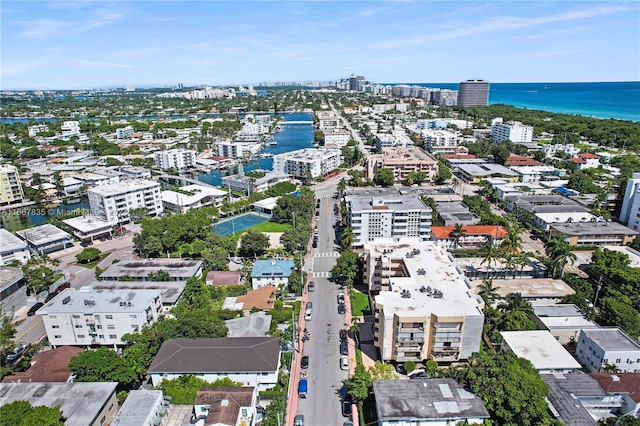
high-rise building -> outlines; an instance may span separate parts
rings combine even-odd
[[[491,138],[494,142],[499,143],[506,140],[509,140],[516,143],[528,142],[532,142],[533,134],[533,126],[528,126],[516,121],[503,122],[502,118],[498,117],[492,121],[491,132]]]
[[[17,167],[6,164],[4,165],[0,165],[0,205],[5,205],[21,203],[24,199],[24,195],[21,182],[20,181]]]
[[[458,106],[487,106],[489,97],[489,82],[482,80],[468,80],[459,84],[458,99]]]

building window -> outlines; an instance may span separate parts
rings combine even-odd
[[[616,361],[616,365],[617,364],[621,362],[621,359],[616,359],[615,363]]]
[[[115,325],[107,325],[107,329],[115,329]]]
[[[114,406],[113,402],[109,407],[108,411],[109,410],[110,412],[113,408]]]
[[[49,315],[49,318],[52,319],[57,319],[57,316],[55,315]]]
[[[72,315],[73,318],[78,319],[80,318],[80,315]]]
[[[97,330],[98,329],[102,329],[103,328],[102,325],[96,325]]]
[[[106,416],[103,416],[100,421],[100,424],[104,424],[106,420]]]
[[[97,336],[101,339],[104,339],[104,335],[99,335]]]
[[[108,319],[113,319],[113,315],[105,315],[105,318]]]
[[[61,327],[58,325],[52,325],[51,328],[54,329],[58,329]]]
[[[118,336],[114,334],[110,334],[109,337],[111,339],[116,339],[117,337]]]
[[[77,338],[80,339],[84,339],[85,337],[85,335],[77,335]]]
[[[60,335],[54,335],[54,338],[59,339],[63,337]]]
[[[74,327],[77,329],[82,328],[82,325],[80,324],[76,324]]]
[[[130,318],[135,318],[133,319],[137,318],[137,315],[136,314],[130,314]]]

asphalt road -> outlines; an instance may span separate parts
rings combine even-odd
[[[306,322],[306,327],[312,338],[305,342],[302,353],[309,356],[309,366],[307,370],[309,386],[309,391],[306,399],[299,399],[297,412],[304,415],[306,425],[340,425],[346,420],[341,413],[341,396],[345,393],[344,382],[349,373],[340,369],[339,330],[345,327],[343,315],[338,314],[337,307],[338,286],[329,280],[329,272],[333,267],[339,254],[335,242],[336,237],[334,228],[337,218],[334,214],[333,206],[338,202],[332,196],[340,177],[335,177],[330,181],[318,185],[316,194],[321,200],[319,219],[317,223],[319,234],[318,248],[313,249],[313,256],[307,260],[306,268],[311,272],[316,291],[309,293],[309,301],[313,304],[311,320]]]

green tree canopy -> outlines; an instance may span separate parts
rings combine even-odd
[[[31,426],[35,425],[42,426],[64,426],[65,423],[60,405],[54,407],[40,406],[33,406],[27,401],[22,401],[18,400],[0,407],[0,426]]]
[[[248,257],[256,257],[262,255],[270,246],[269,238],[265,234],[254,230],[250,229],[244,234],[243,234],[240,240],[240,245],[239,252],[241,256]]]
[[[79,263],[89,263],[99,259],[102,253],[99,249],[90,247],[86,248],[75,256]]]
[[[68,366],[69,370],[75,375],[75,382],[118,382],[123,387],[130,388],[139,378],[132,364],[112,350],[104,347],[94,350],[89,350],[82,352],[71,359]]]
[[[375,183],[384,187],[388,187],[393,185],[395,181],[395,177],[393,172],[391,169],[381,168],[376,171],[373,180]]]

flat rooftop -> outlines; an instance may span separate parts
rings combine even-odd
[[[566,235],[572,236],[575,235],[579,236],[604,235],[626,235],[628,236],[639,235],[639,233],[617,222],[589,222],[577,223],[573,222],[571,223],[565,223],[551,224],[550,227],[555,230]]]
[[[606,351],[640,351],[640,345],[619,329],[617,328],[602,328],[598,329],[583,329],[582,332],[596,343],[603,349]]]
[[[364,249],[374,258],[382,257],[383,261],[396,265],[402,265],[408,276],[390,277],[390,289],[381,291],[375,298],[376,304],[382,305],[386,318],[396,314],[404,316],[434,314],[441,316],[477,316],[483,316],[480,308],[481,298],[470,293],[471,285],[445,252],[432,241],[422,241],[418,238],[377,238],[371,242],[365,244]],[[402,297],[407,292],[411,293],[409,297]]]
[[[534,312],[540,321],[550,330],[585,328],[596,328],[600,327],[596,323],[589,320],[586,316],[576,305],[568,304],[559,304],[557,305],[533,306]]]
[[[48,302],[38,310],[38,315],[58,314],[81,312],[93,314],[94,313],[102,313],[125,312],[137,313],[143,310],[153,303],[153,299],[161,297],[159,290],[99,290],[88,287],[82,289],[78,290],[71,288],[63,290],[60,294]]]
[[[180,187],[180,190],[191,192],[191,195],[171,190],[166,190],[161,192],[162,201],[182,206],[187,206],[195,203],[207,197],[222,197],[228,194],[227,192],[211,187],[206,187],[202,185],[193,184]]]
[[[559,414],[559,419],[564,424],[568,426],[584,426],[597,424],[589,412],[580,402],[577,398],[583,397],[600,399],[606,396],[606,394],[597,381],[590,376],[582,372],[578,371],[565,374],[541,374],[542,378],[548,386],[550,391],[548,399],[551,404]]]
[[[14,234],[4,228],[0,228],[0,253],[10,253],[16,251],[23,250],[27,248],[27,243],[14,235]]]
[[[494,288],[498,287],[497,294],[501,297],[505,297],[509,294],[514,293],[519,293],[526,298],[559,298],[574,294],[576,293],[572,288],[563,281],[558,279],[542,278],[524,278],[522,279],[493,279],[493,284]],[[481,280],[474,280],[474,286],[477,291],[481,284]]]
[[[95,281],[90,283],[89,286],[97,290],[118,290],[122,291],[127,290],[133,290],[137,291],[142,290],[156,290],[160,292],[163,305],[175,305],[183,291],[187,281],[167,281],[163,282],[159,281],[110,281]]]
[[[163,392],[160,390],[131,390],[128,395],[117,414],[111,423],[112,426],[137,426],[144,425],[148,421],[149,415],[156,406],[163,398]]]
[[[471,176],[477,177],[481,177],[490,176],[496,174],[504,175],[508,176],[517,177],[521,174],[504,166],[498,164],[488,163],[483,164],[456,164],[460,171]]]
[[[481,399],[474,394],[466,390],[453,379],[447,378],[445,379],[391,380],[377,380],[373,382],[373,386],[377,409],[381,420],[422,419],[440,419],[489,418],[489,414]]]
[[[102,219],[101,217],[93,215],[85,215],[63,220],[63,222],[72,228],[83,233],[90,234],[105,229],[111,229],[114,225]]]
[[[630,262],[630,266],[636,268],[640,268],[640,252],[627,246],[606,246],[601,248],[604,250],[605,249],[618,252],[625,254],[629,257]]]
[[[3,383],[0,389],[0,407],[15,401],[27,401],[33,405],[43,405],[49,407],[60,405],[66,425],[90,425],[101,419],[96,418],[113,393],[114,394],[118,383],[112,382],[93,382],[89,383],[75,382],[68,383],[52,382],[34,382],[30,383]]]
[[[4,288],[5,285],[9,285],[14,283],[19,278],[23,277],[23,273],[20,268],[5,266],[0,266],[0,289]]]
[[[64,231],[50,224],[43,225],[18,231],[15,233],[30,244],[35,246],[44,245],[58,241],[69,240],[71,239],[71,235]]]
[[[514,354],[530,361],[536,370],[553,370],[580,369],[581,365],[573,357],[556,339],[549,331],[541,330],[535,330],[531,331],[508,331],[500,332],[505,342]]]
[[[582,224],[585,222],[590,222],[593,220],[598,220],[598,218],[592,214],[588,212],[554,212],[548,213],[540,212],[536,212],[535,216],[539,218],[545,222],[551,224],[555,222],[568,223],[572,222]]]
[[[374,211],[403,211],[414,210],[431,211],[431,208],[424,205],[418,195],[410,194],[392,194],[394,195],[382,196],[354,195],[349,195],[344,198],[351,207],[351,212]]]
[[[133,179],[131,180],[126,180],[118,183],[100,186],[89,189],[88,192],[95,193],[105,197],[112,195],[124,193],[141,190],[149,188],[156,188],[160,189],[160,184],[151,180],[137,179]]]
[[[127,275],[134,279],[146,279],[150,272],[156,273],[159,271],[166,271],[173,279],[184,277],[189,278],[195,275],[202,265],[202,261],[174,259],[146,259],[137,261],[123,261],[113,264],[106,270],[102,273],[101,278],[112,278],[114,279],[121,278]]]

